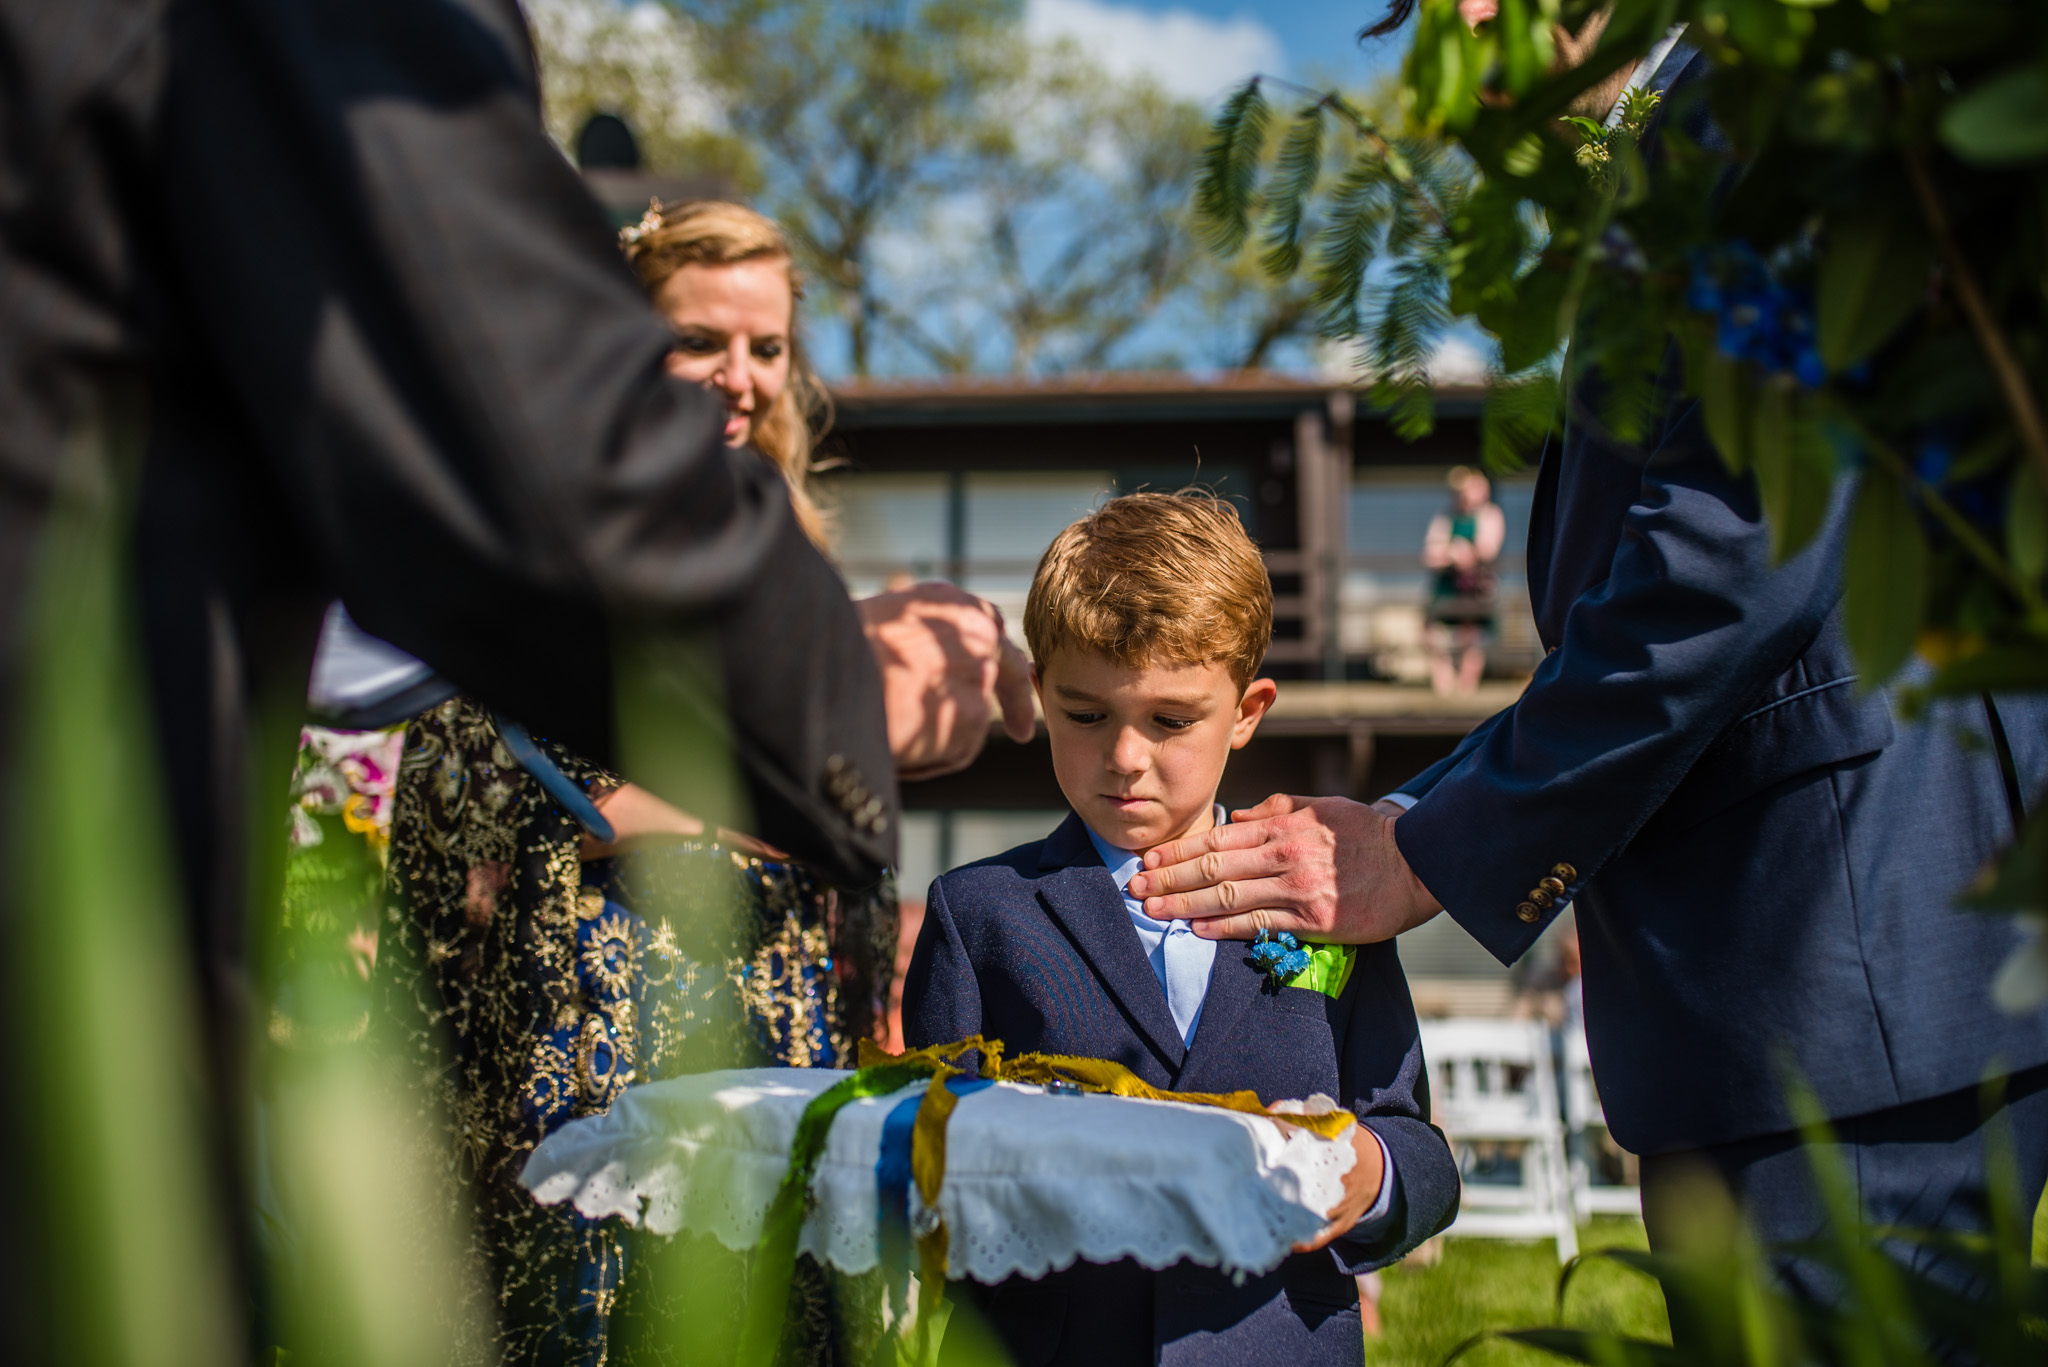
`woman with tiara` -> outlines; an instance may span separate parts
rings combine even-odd
[[[379,1030],[395,1031],[427,1104],[447,1119],[447,1172],[469,1208],[473,1259],[488,1290],[497,1340],[477,1356],[509,1362],[602,1362],[620,1357],[617,1314],[652,1294],[624,1277],[632,1251],[615,1227],[536,1203],[516,1180],[534,1145],[565,1121],[604,1112],[629,1084],[710,1068],[763,1065],[853,1067],[857,1039],[878,1035],[896,954],[894,884],[847,894],[746,836],[714,828],[460,695],[411,720],[405,737],[388,858],[391,899],[380,958],[386,1006]],[[822,544],[825,524],[807,486],[814,441],[830,419],[828,397],[802,359],[794,323],[802,285],[784,236],[772,221],[735,203],[699,202],[651,210],[621,237],[631,267],[677,335],[668,368],[725,400],[727,444],[751,447],[780,470],[803,528]],[[814,1266],[799,1272],[790,1345],[799,1361],[834,1359],[830,1286]]]

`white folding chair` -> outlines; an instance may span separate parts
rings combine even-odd
[[[1548,1029],[1540,1021],[1452,1019],[1421,1022],[1421,1036],[1430,1079],[1433,1116],[1458,1150],[1463,1187],[1460,1213],[1449,1235],[1506,1238],[1554,1238],[1560,1263],[1577,1255],[1576,1226]],[[1520,1145],[1519,1181],[1512,1183],[1477,1180],[1476,1161],[1480,1146],[1495,1144]]]
[[[1589,1051],[1583,1031],[1566,1028],[1563,1044],[1563,1083],[1566,1123],[1570,1139],[1573,1206],[1581,1221],[1596,1213],[1641,1215],[1640,1191],[1637,1186],[1595,1182],[1590,1154],[1606,1135],[1606,1124],[1593,1075]]]

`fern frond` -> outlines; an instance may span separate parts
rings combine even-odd
[[[1520,470],[1541,447],[1556,426],[1560,411],[1560,393],[1557,372],[1546,365],[1514,376],[1496,376],[1490,385],[1481,418],[1481,455],[1484,466],[1497,476]]]
[[[1359,297],[1363,291],[1366,273],[1379,249],[1391,205],[1384,165],[1376,157],[1360,156],[1340,180],[1332,198],[1312,273],[1315,288],[1313,299],[1324,335],[1339,337],[1352,335],[1360,330]]]
[[[1427,377],[1428,367],[1448,323],[1445,282],[1433,262],[1413,258],[1397,261],[1390,270],[1388,283],[1370,339],[1371,361],[1376,373],[1397,383]]]
[[[1381,381],[1374,386],[1372,401],[1386,413],[1389,427],[1403,441],[1415,441],[1431,435],[1434,424],[1434,394],[1426,380],[1410,380],[1402,382]]]
[[[1284,140],[1264,196],[1269,217],[1260,264],[1267,275],[1278,281],[1292,277],[1301,262],[1301,228],[1307,204],[1322,176],[1324,106],[1319,103],[1302,110]]]
[[[1438,262],[1410,257],[1394,264],[1369,339],[1367,364],[1376,378],[1375,399],[1388,408],[1390,425],[1403,440],[1416,440],[1432,431],[1434,411],[1429,368],[1449,322],[1446,304],[1447,286]]]
[[[1226,102],[1212,127],[1196,187],[1195,205],[1207,245],[1220,256],[1231,257],[1242,247],[1249,233],[1249,221],[1271,112],[1256,76]]]

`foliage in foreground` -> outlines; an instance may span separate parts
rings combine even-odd
[[[2009,1114],[1997,1115],[1984,1127],[1989,1219],[1986,1234],[1873,1227],[1865,1223],[1846,1162],[1811,1091],[1794,1084],[1790,1099],[1805,1136],[1823,1219],[1812,1241],[1763,1249],[1749,1237],[1719,1182],[1703,1174],[1679,1197],[1688,1218],[1677,1247],[1655,1253],[1620,1247],[1602,1248],[1573,1261],[1558,1279],[1558,1325],[1483,1333],[1466,1342],[1454,1358],[1489,1340],[1506,1340],[1592,1367],[1834,1367],[1933,1367],[1945,1361],[2016,1367],[2048,1360],[2048,1267],[2032,1257],[2039,1193],[2020,1191]],[[1599,1261],[1614,1262],[1656,1280],[1671,1307],[1672,1341],[1562,1324],[1567,1293],[1580,1270]],[[1809,1284],[1835,1288],[1837,1297],[1825,1307],[1789,1293],[1772,1271],[1796,1257]],[[1912,1265],[1928,1253],[1942,1256],[1940,1270]]]
[[[1497,466],[1526,458],[1558,424],[1569,392],[1574,420],[1653,450],[1671,386],[1698,400],[1710,438],[1733,469],[1753,471],[1781,557],[1810,544],[1853,477],[1845,541],[1845,627],[1866,682],[1893,679],[1917,652],[1936,668],[1924,695],[2048,688],[2048,431],[2040,391],[2048,356],[2048,8],[2030,0],[1619,0],[1589,59],[1574,67],[1558,61],[1560,35],[1599,21],[1595,0],[1503,0],[1498,19],[1470,30],[1452,0],[1422,0],[1403,76],[1412,136],[1386,131],[1340,95],[1309,95],[1289,105],[1277,155],[1268,153],[1269,81],[1251,81],[1218,116],[1198,197],[1213,246],[1229,254],[1254,243],[1269,273],[1313,279],[1328,331],[1361,339],[1379,399],[1411,437],[1431,423],[1427,361],[1450,326],[1478,324],[1500,348],[1483,427],[1486,457]],[[1623,101],[1617,128],[1589,96],[1681,22],[1711,68],[1658,109],[1648,97]],[[2048,904],[2048,824],[2035,819],[1979,905],[2040,916]],[[2000,983],[2010,1006],[2048,998],[2048,951],[2037,950]],[[1321,168],[1319,147],[1339,131],[1357,147],[1334,177]]]

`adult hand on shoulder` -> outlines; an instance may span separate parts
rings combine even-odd
[[[1130,895],[1143,897],[1146,913],[1157,919],[1190,919],[1196,935],[1213,940],[1253,938],[1260,930],[1287,931],[1318,942],[1362,944],[1386,940],[1433,917],[1442,907],[1408,867],[1395,842],[1392,828],[1402,809],[1388,801],[1369,806],[1346,799],[1276,795],[1204,833],[1154,848],[1146,854],[1144,870],[1130,881]]]
[[[889,744],[902,780],[928,779],[957,771],[971,763],[985,743],[993,710],[999,707],[1007,734],[1021,744],[1033,737],[1035,722],[1027,661],[1005,632],[1001,612],[985,600],[944,582],[925,582],[858,601],[856,605],[882,675]]]
[[[1293,1246],[1293,1251],[1299,1253],[1311,1252],[1324,1247],[1353,1229],[1361,1218],[1376,1204],[1385,1178],[1384,1152],[1379,1142],[1363,1124],[1355,1124],[1349,1133],[1356,1159],[1343,1178],[1343,1195],[1338,1204],[1325,1214],[1329,1223],[1313,1238]]]

